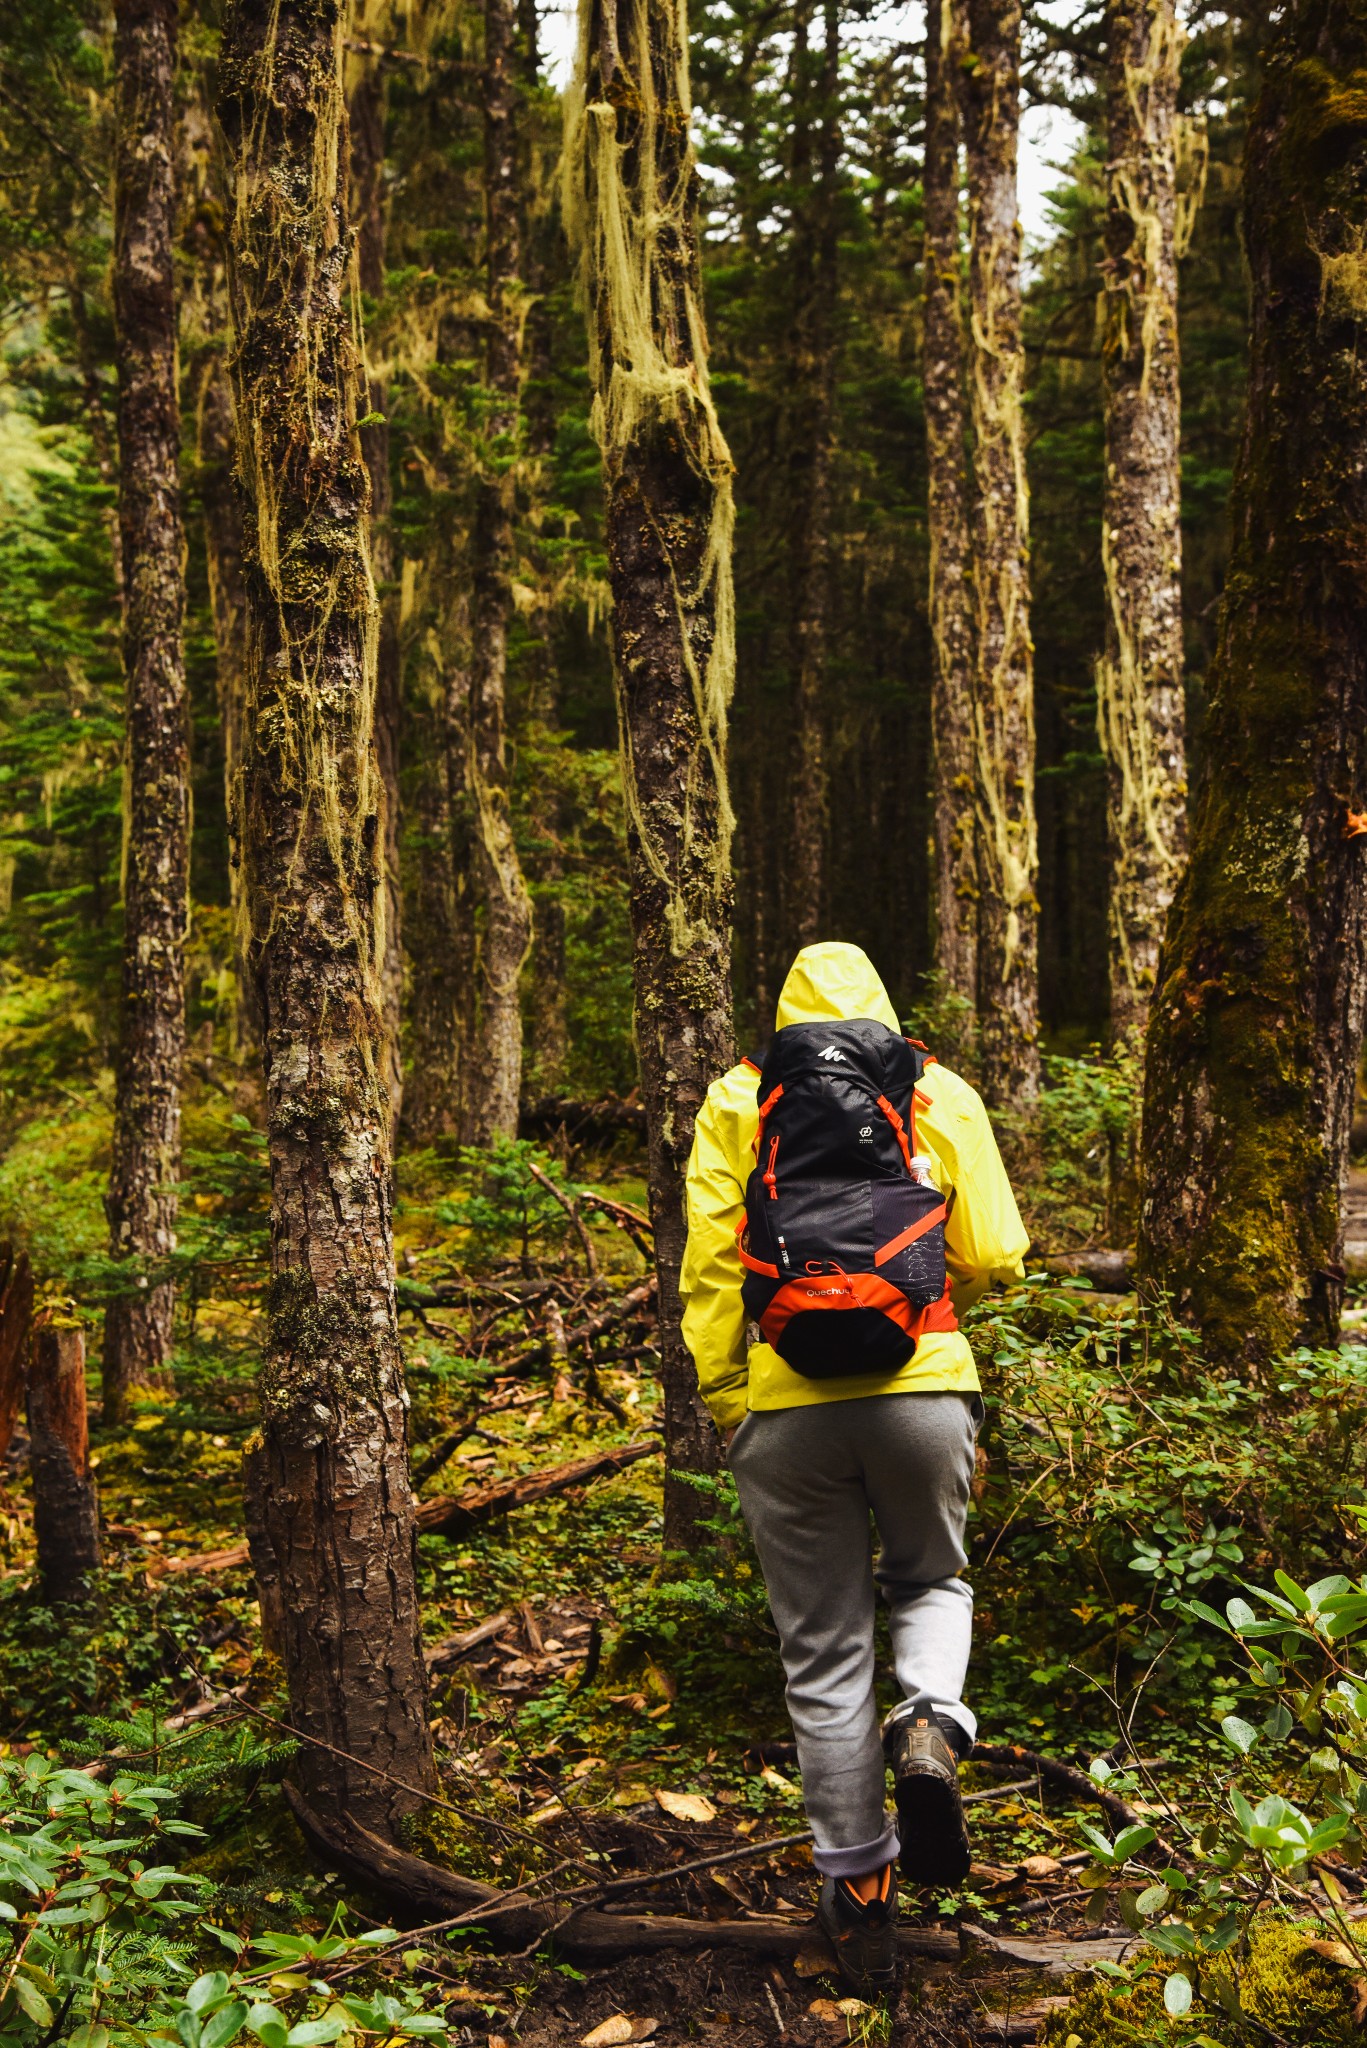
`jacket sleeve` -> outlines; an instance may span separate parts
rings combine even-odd
[[[985,1108],[977,1092],[959,1077],[943,1069],[934,1070],[933,1099],[925,1113],[925,1134],[943,1163],[946,1178],[954,1193],[946,1230],[946,1253],[955,1311],[959,1316],[993,1286],[1022,1279],[1029,1243]]]
[[[744,1418],[748,1383],[746,1317],[741,1295],[743,1273],[734,1236],[744,1207],[744,1185],[749,1165],[746,1125],[755,1126],[754,1078],[741,1068],[714,1084],[697,1119],[686,1181],[688,1235],[680,1281],[683,1338],[695,1362],[700,1390],[719,1428],[730,1429]]]

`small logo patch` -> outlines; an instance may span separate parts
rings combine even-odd
[[[818,1057],[829,1062],[842,1062],[846,1059],[844,1053],[835,1046],[828,1046],[822,1050]]]

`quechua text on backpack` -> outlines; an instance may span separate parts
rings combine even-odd
[[[776,1033],[763,1062],[758,1088],[759,1122],[738,1243],[744,1268],[743,1303],[762,1335],[794,1370],[810,1379],[894,1372],[911,1357],[924,1331],[956,1329],[945,1264],[946,1203],[915,1149],[916,1089],[929,1056],[875,1019],[792,1024]]]

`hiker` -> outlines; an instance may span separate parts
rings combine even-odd
[[[979,1095],[902,1034],[886,991],[865,953],[849,943],[820,943],[799,952],[778,999],[776,1034],[761,1063],[745,1059],[712,1085],[697,1122],[687,1181],[688,1239],[682,1272],[683,1328],[704,1397],[722,1434],[777,1626],[821,1893],[818,1914],[848,1984],[865,1996],[896,1985],[897,1857],[909,1882],[950,1888],[968,1874],[971,1855],[956,1773],[976,1740],[976,1719],[962,1698],[971,1642],[972,1595],[963,1573],[967,1505],[982,1407],[974,1358],[956,1318],[994,1283],[1019,1279],[1028,1241]],[[875,1582],[887,1605],[900,1701],[878,1727],[874,1682]],[[896,1820],[885,1811],[885,1757],[892,1763]],[[880,1538],[875,1570],[869,1516]]]

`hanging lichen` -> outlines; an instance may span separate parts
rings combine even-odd
[[[1194,127],[1182,134],[1175,106],[1184,36],[1171,0],[1113,0],[1109,14],[1107,218],[1101,313],[1107,449],[1101,557],[1107,604],[1106,642],[1097,667],[1098,733],[1107,765],[1112,1026],[1118,1033],[1141,1023],[1185,846],[1185,782],[1182,691],[1177,263],[1182,235],[1189,235],[1204,181],[1203,136]],[[1179,144],[1186,168],[1179,193]]]
[[[683,859],[655,833],[637,783],[630,749],[624,749],[626,805],[643,855],[666,893],[666,915],[673,951],[685,954],[698,931],[685,883],[695,846],[706,843],[706,866],[718,877],[728,876],[733,819],[726,791],[725,732],[735,673],[735,620],[731,565],[734,519],[731,458],[715,411],[708,378],[706,337],[698,293],[695,232],[696,166],[691,142],[687,15],[681,0],[671,0],[658,17],[667,21],[667,48],[652,47],[647,0],[626,0],[626,31],[594,0],[581,0],[578,67],[567,101],[562,187],[565,227],[577,252],[588,317],[590,368],[595,392],[591,422],[612,491],[630,452],[660,431],[674,432],[710,503],[705,541],[692,573],[681,573],[671,536],[663,534],[680,645],[693,695],[699,741],[698,759],[683,798]],[[699,782],[720,802],[700,841],[694,827]]]

